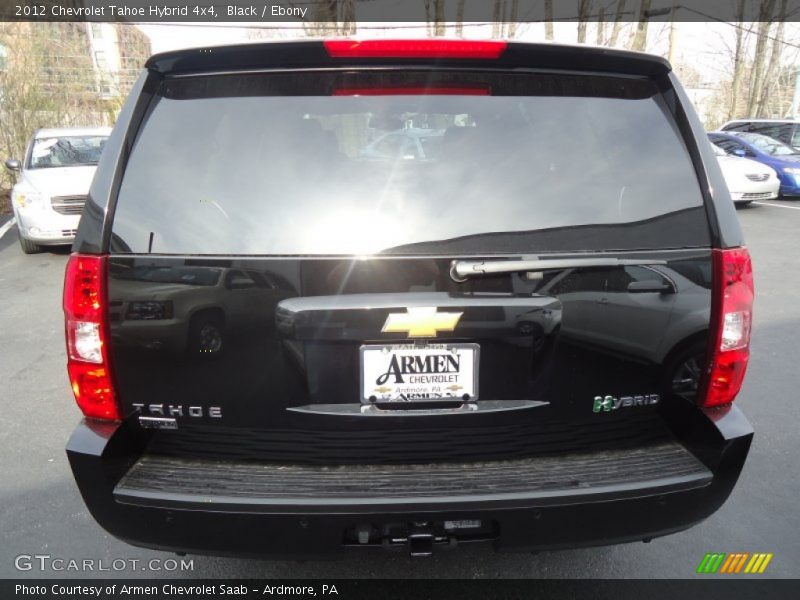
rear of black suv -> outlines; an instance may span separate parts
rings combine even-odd
[[[84,417],[67,446],[70,463],[88,509],[105,530],[132,544],[181,552],[299,557],[359,548],[394,548],[420,555],[466,543],[491,542],[499,549],[541,549],[645,540],[688,528],[718,510],[736,484],[753,432],[734,403],[747,365],[753,294],[751,265],[731,202],[701,126],[667,62],[653,56],[606,50],[498,42],[337,40],[267,44],[175,52],[152,57],[130,96],[103,154],[67,269],[64,298],[70,380]]]

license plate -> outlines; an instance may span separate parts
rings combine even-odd
[[[476,400],[478,393],[479,344],[428,344],[424,345],[367,345],[361,347],[361,388],[362,402],[366,404],[386,402],[408,402],[421,403],[451,399]]]

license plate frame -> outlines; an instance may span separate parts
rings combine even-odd
[[[476,343],[427,343],[422,345],[411,343],[374,343],[362,345],[359,349],[359,382],[361,403],[368,405],[386,403],[400,403],[408,405],[421,405],[445,402],[465,401],[473,402],[479,398],[479,380],[480,346]],[[392,358],[388,355],[394,352],[402,356],[435,356],[449,353],[460,357],[469,356],[472,364],[461,366],[460,361],[458,372],[424,373],[403,374],[429,377],[446,376],[448,381],[440,382],[435,381],[420,383],[405,382],[401,385],[391,382],[384,383],[377,388],[368,389],[367,376],[375,376],[374,361],[366,356],[373,352],[381,356],[386,355],[388,373]],[[398,389],[407,390],[410,385],[414,385],[417,392],[398,394]],[[442,390],[442,386],[462,386],[457,390]],[[458,376],[454,383],[448,380],[454,375]],[[385,387],[390,389],[385,391],[378,389]],[[469,394],[469,398],[464,398],[464,394]],[[470,384],[470,375],[472,386],[460,384]],[[423,393],[431,396],[422,397]],[[427,387],[427,391],[421,391]]]

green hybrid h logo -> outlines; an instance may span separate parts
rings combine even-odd
[[[593,412],[598,413],[602,411],[611,412],[613,405],[614,396],[595,396],[594,399]]]

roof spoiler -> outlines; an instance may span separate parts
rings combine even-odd
[[[405,65],[470,66],[475,67],[547,69],[575,71],[601,72],[651,77],[658,77],[669,72],[672,68],[667,60],[656,55],[600,47],[512,42],[476,42],[481,43],[503,44],[503,51],[497,54],[487,53],[471,56],[447,51],[448,47],[465,43],[465,40],[436,40],[434,45],[440,49],[439,53],[413,53],[409,56],[400,55],[396,52],[381,56],[379,52],[363,53],[353,52],[338,56],[328,50],[333,41],[313,40],[259,43],[189,49],[168,52],[152,56],[145,65],[147,69],[165,75],[271,69],[328,68],[343,66],[388,66]],[[406,40],[410,46],[420,45],[420,40]],[[390,40],[395,49],[404,40]],[[381,46],[376,39],[370,46]],[[352,40],[354,46],[365,43]]]

